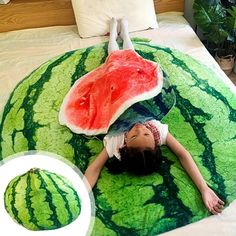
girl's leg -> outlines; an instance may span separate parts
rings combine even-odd
[[[129,36],[128,25],[128,21],[124,18],[122,18],[121,23],[121,29],[120,36],[123,40],[123,49],[130,49],[134,50],[134,49],[133,45]]]
[[[109,55],[112,51],[119,50],[119,47],[116,41],[117,37],[117,20],[114,18],[112,18],[110,22],[110,34],[108,46],[108,53]]]

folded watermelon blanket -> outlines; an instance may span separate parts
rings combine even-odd
[[[59,113],[59,120],[60,124],[65,125],[71,129],[75,133],[79,134],[94,135],[107,133],[110,125],[114,123],[121,114],[134,104],[140,101],[145,101],[158,95],[161,91],[163,83],[163,73],[155,62],[147,60],[142,57],[132,49],[126,49],[122,50],[116,50],[109,54],[107,58],[103,64],[94,70],[81,77],[75,82],[70,90],[66,95],[62,103]]]
[[[236,97],[214,72],[189,56],[178,51],[153,45],[147,42],[137,41],[134,43],[135,49],[142,57],[159,63],[169,79],[176,96],[176,103],[169,113],[165,116],[171,106],[160,116],[169,126],[171,133],[189,150],[208,184],[228,205],[236,196]],[[58,124],[58,114],[60,106],[65,95],[77,79],[103,63],[107,55],[107,43],[66,53],[47,62],[34,71],[15,88],[3,111],[0,126],[0,160],[14,153],[29,150],[43,150],[61,155],[73,162],[83,171],[102,149],[102,137],[89,137],[72,133],[69,129]],[[164,158],[160,172],[145,177],[136,177],[126,173],[115,175],[110,174],[105,166],[94,190],[96,205],[96,218],[92,235],[155,235],[199,220],[209,215],[202,202],[200,194],[176,158],[167,147],[161,147]],[[146,111],[150,111],[149,115],[162,113],[164,109],[152,99],[144,105],[140,104],[132,111],[142,116]],[[174,102],[172,90],[165,89],[165,95],[161,99],[165,107]],[[125,123],[125,116],[121,119]],[[172,102],[168,103],[169,98]]]

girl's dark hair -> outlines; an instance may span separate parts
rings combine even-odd
[[[136,175],[145,175],[150,174],[154,172],[158,172],[158,171],[160,167],[162,157],[160,148],[157,147],[157,148],[153,150],[151,149],[129,148],[125,147],[121,149],[120,148],[120,152],[121,160],[118,160],[115,156],[106,163],[106,166],[111,173],[116,174],[123,173],[121,172],[126,171]]]

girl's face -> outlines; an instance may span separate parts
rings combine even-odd
[[[146,125],[140,124],[138,123],[133,126],[131,130],[127,132],[126,137],[126,145],[127,147],[140,148],[145,148],[143,149],[149,148],[154,150],[155,148],[155,142],[154,137],[152,133],[149,129],[144,126]]]

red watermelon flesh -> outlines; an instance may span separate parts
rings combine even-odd
[[[163,78],[162,73],[157,64],[151,61],[144,59],[131,49],[127,49],[125,50],[118,50],[111,53],[106,60],[104,64],[80,78],[76,82],[65,97],[62,104],[59,114],[59,120],[60,124],[65,125],[71,129],[74,133],[83,133],[89,135],[94,135],[108,132],[109,127],[125,110],[136,102],[148,99],[157,95],[161,90],[163,82]]]

